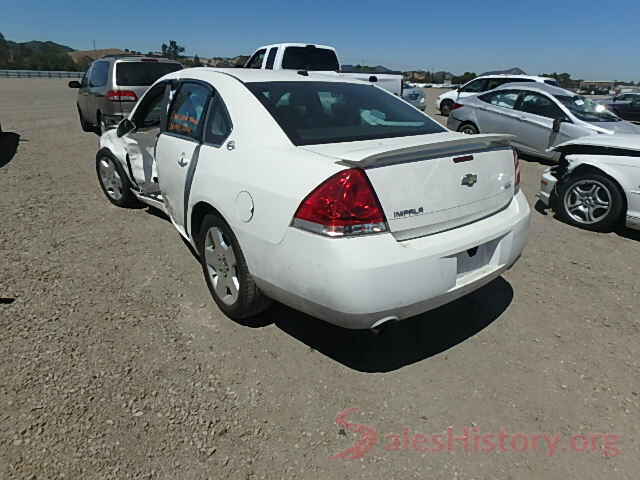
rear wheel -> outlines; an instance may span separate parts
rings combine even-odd
[[[102,136],[106,131],[107,130],[105,121],[101,113],[101,112],[98,111],[96,115],[96,121],[95,132],[98,136]]]
[[[478,128],[474,125],[470,123],[466,123],[459,127],[458,131],[465,134],[472,135],[478,134],[479,132]]]
[[[137,199],[131,189],[130,183],[119,162],[106,154],[97,158],[96,169],[100,185],[103,191],[111,203],[117,206],[125,208],[134,207],[138,205]]]
[[[613,180],[602,174],[589,172],[583,174],[579,174],[565,182],[559,189],[558,212],[561,217],[566,223],[586,229],[598,231],[608,231],[615,227],[622,217],[625,206],[623,193],[620,188]]]
[[[200,229],[201,235],[198,242],[198,251],[207,285],[214,300],[220,309],[229,317],[235,320],[240,320],[255,316],[268,308],[271,302],[257,287],[248,269],[245,258],[238,242],[231,229],[223,219],[214,213],[205,216]]]
[[[443,100],[440,105],[440,111],[443,116],[449,116],[451,110],[453,106],[454,102],[450,100]]]

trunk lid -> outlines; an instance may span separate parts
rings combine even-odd
[[[335,158],[340,165],[363,168],[377,194],[388,221],[390,230],[398,240],[406,240],[447,230],[479,220],[505,208],[513,198],[515,178],[514,160],[509,135],[465,135],[448,132],[436,134],[349,143],[308,146],[304,148],[319,154]]]

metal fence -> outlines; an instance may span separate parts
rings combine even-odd
[[[33,77],[44,78],[81,78],[85,72],[63,71],[46,71],[24,70],[0,70],[0,77],[17,78],[29,78]]]

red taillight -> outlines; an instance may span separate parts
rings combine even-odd
[[[385,232],[387,228],[385,216],[378,199],[366,175],[362,170],[356,168],[342,171],[329,178],[313,191],[300,205],[294,217],[293,226],[317,233],[333,237]]]
[[[460,108],[464,106],[463,104],[455,103],[454,103],[450,109],[450,111],[452,111],[456,109]]]
[[[518,153],[516,149],[512,147],[513,154],[514,160],[515,178],[515,182],[514,188],[515,186],[515,192],[517,192],[519,188],[521,177],[521,172]]]
[[[130,101],[134,102],[138,100],[136,93],[132,91],[124,90],[109,90],[106,95],[107,99],[111,101]]]

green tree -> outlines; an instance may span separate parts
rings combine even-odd
[[[161,49],[163,56],[172,59],[178,59],[185,50],[185,47],[180,45],[174,40],[170,40],[168,45],[164,43],[162,44]]]
[[[200,60],[197,54],[195,54],[193,60],[193,66],[195,67],[199,67],[203,66],[203,65]]]

